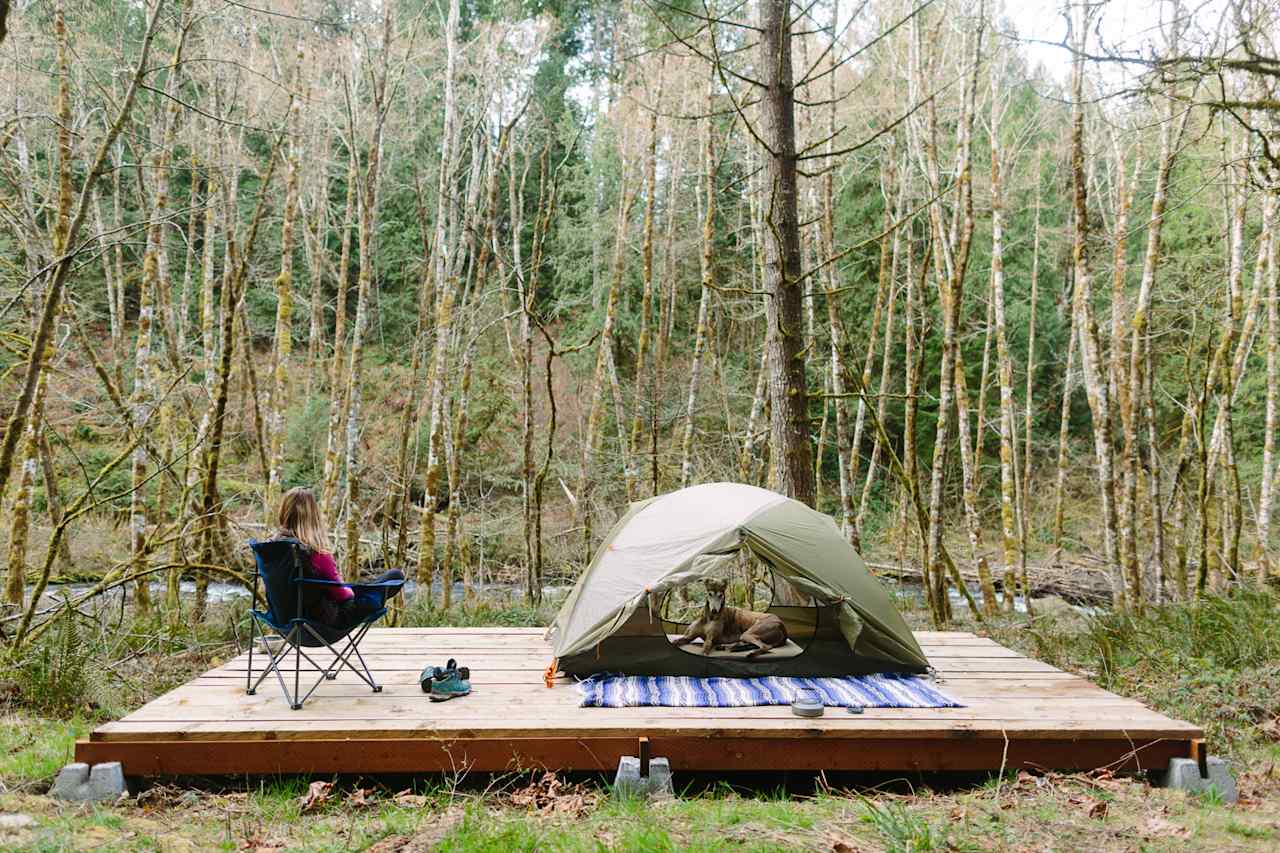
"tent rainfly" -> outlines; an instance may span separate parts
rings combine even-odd
[[[551,667],[576,677],[604,671],[648,675],[745,676],[770,675],[812,676],[926,671],[929,663],[894,604],[830,517],[772,491],[738,483],[715,483],[695,486],[632,504],[607,536],[546,633],[557,659]],[[814,606],[772,605],[768,609],[782,618],[791,638],[787,644],[755,658],[724,650],[704,655],[699,644],[677,647],[671,642],[686,626],[663,618],[662,602],[670,591],[718,573],[744,549],[769,566],[776,584],[782,581],[811,598]]]

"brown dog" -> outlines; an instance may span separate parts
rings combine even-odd
[[[711,579],[705,581],[707,599],[701,616],[692,624],[684,635],[674,641],[677,646],[685,645],[700,637],[703,641],[702,653],[706,655],[717,649],[727,648],[736,651],[753,648],[747,657],[754,657],[785,644],[789,638],[784,623],[774,614],[756,612],[725,605],[727,581]]]

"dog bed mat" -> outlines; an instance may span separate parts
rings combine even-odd
[[[929,679],[915,675],[885,674],[830,677],[793,677],[771,676],[747,678],[669,676],[631,676],[612,674],[596,674],[578,683],[582,707],[741,707],[767,705],[789,705],[807,691],[812,691],[826,707],[894,708],[942,708],[963,706],[935,687]]]
[[[713,650],[707,657],[715,658],[740,659],[763,662],[785,659],[798,656],[803,653],[804,649],[789,638],[784,644],[750,658],[750,650],[733,651],[726,649]],[[690,654],[702,655],[703,640],[700,638],[680,648]],[[667,637],[673,643],[680,635],[672,634]]]

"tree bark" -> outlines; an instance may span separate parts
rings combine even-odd
[[[270,527],[276,518],[282,487],[286,432],[286,418],[291,380],[289,360],[292,352],[293,299],[293,249],[294,225],[298,204],[298,163],[294,143],[286,143],[285,195],[281,226],[280,253],[280,270],[275,279],[276,311],[272,365],[272,386],[267,417],[268,461],[268,475],[264,511],[265,523]],[[297,129],[296,115],[299,105],[292,100],[285,125],[288,133]]]
[[[459,0],[450,0],[445,32],[446,52],[442,136],[437,196],[438,200],[433,253],[433,284],[436,296],[435,345],[429,369],[426,400],[430,415],[430,421],[423,504],[420,520],[419,577],[425,572],[427,593],[430,597],[438,567],[435,552],[435,516],[438,506],[443,504],[441,488],[444,483],[444,421],[450,416],[443,385],[456,297],[457,246],[452,245],[451,238],[455,229],[454,186],[458,124],[456,100],[457,44],[460,9]],[[451,592],[447,579],[443,586],[444,598],[447,603]]]
[[[771,403],[771,481],[777,490],[812,507],[815,497],[806,377],[806,353],[803,347],[803,286],[797,202],[797,173],[794,94],[791,54],[792,24],[790,0],[761,0],[760,66],[765,89],[762,106],[761,140],[766,149],[763,174],[766,190],[763,288],[766,293],[767,346],[769,354],[769,388]]]
[[[1015,517],[1016,490],[1015,485],[1015,450],[1016,432],[1013,395],[1013,367],[1007,339],[1003,256],[1004,238],[1004,210],[1000,137],[1000,74],[1003,69],[996,63],[991,64],[992,103],[991,110],[991,186],[992,202],[991,296],[994,317],[1000,402],[1000,426],[1001,519],[1006,607],[1012,610],[1014,580],[1019,569],[1020,545]],[[1029,608],[1031,600],[1031,590],[1025,588],[1021,591]]]
[[[1089,268],[1088,247],[1089,232],[1084,147],[1084,66],[1083,49],[1093,12],[1081,9],[1072,28],[1079,47],[1073,62],[1072,88],[1073,98],[1071,145],[1074,227],[1072,252],[1074,280],[1073,306],[1080,343],[1083,375],[1092,415],[1095,452],[1102,503],[1102,522],[1106,563],[1111,574],[1114,605],[1125,606],[1126,593],[1117,541],[1117,515],[1116,511],[1111,401],[1092,303],[1092,274]]]

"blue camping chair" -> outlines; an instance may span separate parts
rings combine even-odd
[[[252,602],[258,603],[258,580],[262,579],[267,607],[265,612],[252,608],[251,632],[246,692],[252,696],[268,675],[274,673],[291,708],[298,711],[324,680],[334,680],[344,668],[350,669],[377,693],[383,689],[375,681],[357,647],[369,628],[386,613],[386,600],[403,586],[405,580],[399,579],[370,584],[348,583],[306,577],[308,557],[303,545],[295,539],[284,538],[250,543],[256,562]],[[311,595],[322,593],[325,586],[345,586],[352,590],[357,598],[371,600],[378,606],[353,624],[336,628],[307,616],[304,607],[304,590]],[[264,638],[270,633],[278,634],[284,640],[278,652],[268,652],[268,663],[254,682],[253,649],[259,632]],[[300,691],[301,663],[304,658],[321,674],[304,696]],[[303,648],[327,648],[334,656],[330,666],[321,667]],[[294,656],[292,694],[281,669],[291,652]],[[341,652],[334,646],[346,640]]]

